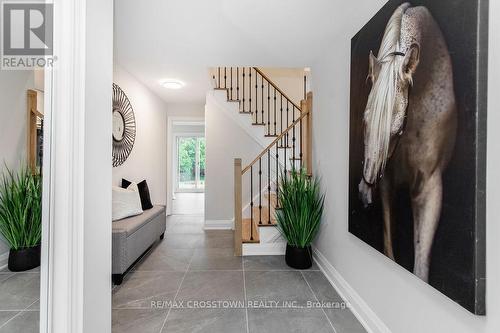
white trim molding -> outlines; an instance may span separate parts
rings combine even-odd
[[[44,173],[44,189],[50,188],[44,192],[44,218],[48,219],[49,223],[44,223],[42,252],[41,285],[42,290],[40,319],[41,323],[41,332],[52,332],[57,333],[70,332],[83,333],[83,231],[83,193],[80,189],[83,184],[84,130],[85,100],[85,76],[86,2],[75,0],[54,0],[54,54],[57,58],[50,86],[45,87],[45,92],[53,102],[50,123],[52,130],[50,141],[51,159],[50,164],[43,164],[51,170]],[[47,281],[44,283],[45,269],[47,269]]]
[[[276,242],[274,243],[247,243],[243,244],[242,251],[242,256],[251,256],[272,255],[284,255],[286,250],[286,243],[282,242]],[[264,227],[267,228],[269,227]]]
[[[41,282],[40,333],[73,333],[94,332],[111,333],[111,139],[111,110],[113,7],[113,0],[54,0],[54,54],[57,60],[52,71],[50,84],[45,87],[46,101],[51,100],[50,139],[50,161],[44,163],[44,217],[49,222],[43,224]]]
[[[205,220],[204,229],[205,230],[233,230],[234,228],[234,219],[229,219],[231,220]]]
[[[329,262],[323,254],[314,247],[313,252],[314,259],[321,270],[342,298],[350,304],[350,309],[356,317],[369,333],[391,333],[390,329],[385,324],[354,289],[350,285],[334,267]]]

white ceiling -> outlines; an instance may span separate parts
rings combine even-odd
[[[347,17],[359,19],[359,29],[368,18],[356,16],[358,6],[373,7],[374,12],[383,4],[385,0],[356,0],[348,2],[341,0],[201,0],[151,0],[147,1],[119,0],[115,2],[115,37],[114,41],[115,61],[136,77],[167,102],[203,102],[209,86],[208,68],[218,66],[294,67],[299,68],[309,67],[320,54],[324,44],[333,42],[335,35],[340,33],[352,35],[357,31],[345,31],[343,20]],[[178,90],[168,90],[159,85],[159,81],[165,78],[176,78],[186,83],[185,88]],[[339,46],[342,52],[348,52],[350,47],[349,40],[345,40],[345,44]]]

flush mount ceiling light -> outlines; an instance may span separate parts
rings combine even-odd
[[[183,87],[184,87],[185,84],[181,81],[176,79],[166,79],[161,81],[161,85],[165,88],[170,89],[179,89]]]

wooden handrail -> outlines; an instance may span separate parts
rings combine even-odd
[[[253,67],[255,70],[257,72],[270,84],[287,100],[300,112],[302,111],[300,107],[295,103],[294,103],[292,99],[287,96],[281,89],[274,84],[272,80],[265,75],[259,68],[255,67]]]
[[[265,155],[268,151],[272,149],[275,144],[285,135],[291,130],[304,118],[309,114],[309,110],[304,111],[306,112],[302,112],[300,117],[283,131],[278,137],[251,162],[248,166],[243,169],[242,174],[242,175],[246,173],[257,161]]]

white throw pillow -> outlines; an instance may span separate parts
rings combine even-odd
[[[135,190],[133,184],[130,185],[129,188],[125,189],[119,187],[113,186],[112,195],[112,217],[113,221],[121,220],[122,219],[133,216],[138,215],[143,213],[139,193],[137,188],[137,184],[133,183],[135,184]]]
[[[139,192],[138,186],[137,183],[133,182],[131,182],[129,186],[128,185],[127,190],[133,190],[131,191]]]

